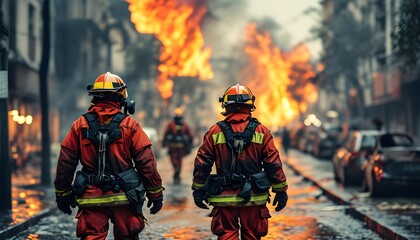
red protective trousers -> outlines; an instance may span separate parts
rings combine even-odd
[[[105,240],[108,233],[109,227],[109,219],[114,225],[113,230],[115,239],[118,240],[128,239],[139,240],[139,234],[145,226],[143,217],[138,215],[134,215],[130,209],[130,205],[120,205],[122,206],[104,207],[92,207],[80,208],[76,216],[78,220],[76,230],[76,236],[84,240]]]
[[[174,179],[179,179],[179,177],[182,167],[182,161],[185,154],[183,146],[181,147],[170,147],[169,153],[171,162],[174,170]]]
[[[259,206],[233,207],[215,207],[212,211],[211,215],[213,218],[211,224],[211,229],[213,234],[217,235],[219,240],[235,240],[239,239],[239,229],[241,233],[241,239],[252,240],[259,240],[262,236],[266,236],[268,232],[268,219],[270,216],[268,208],[264,204]]]

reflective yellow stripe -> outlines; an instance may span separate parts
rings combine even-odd
[[[111,82],[95,82],[93,88],[93,90],[98,89],[114,89],[113,83]]]
[[[263,143],[264,135],[263,133],[255,132],[251,141],[252,142],[259,144],[262,144]]]
[[[274,189],[278,189],[283,188],[289,184],[285,181],[285,182],[280,183],[276,184],[272,184],[272,188]]]
[[[204,184],[193,182],[192,187],[195,189],[204,188],[205,186],[205,184]]]
[[[57,196],[62,196],[62,197],[70,195],[72,192],[72,190],[61,190],[55,189],[55,192]]]
[[[159,188],[154,190],[146,190],[147,192],[151,194],[155,194],[163,191],[165,189],[162,187]]]
[[[210,196],[208,199],[209,203],[210,203],[214,206],[242,206],[257,205],[261,205],[265,204],[268,198],[268,193],[263,193],[265,194],[252,195],[249,201],[244,203],[242,198],[235,195],[224,195]]]
[[[226,143],[226,139],[223,133],[224,132],[220,132],[216,134],[213,134],[212,136],[214,145],[221,144],[222,144]],[[262,144],[264,139],[264,135],[263,133],[255,132],[252,138],[251,142],[259,144]]]
[[[226,142],[226,140],[224,135],[223,132],[218,132],[220,133],[214,134],[212,136],[214,145],[221,144],[227,143]]]
[[[64,192],[69,190],[63,190],[55,189],[55,192],[58,193],[63,193]]]
[[[105,206],[118,205],[122,205],[129,204],[129,202],[124,192],[119,194],[107,195],[96,197],[76,198],[76,200],[79,206],[87,207],[88,206]]]

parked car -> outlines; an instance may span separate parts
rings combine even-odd
[[[332,127],[326,127],[321,129],[316,136],[314,140],[312,151],[312,155],[313,155],[318,158],[325,159],[332,159],[333,156],[336,151],[342,144],[342,139],[340,139],[340,134],[342,130],[341,126],[334,126]]]
[[[298,140],[298,146],[297,146],[299,150],[307,153],[311,153],[314,146],[315,140],[320,128],[313,126],[309,126],[304,128],[304,132],[302,136]]]
[[[334,179],[338,182],[344,185],[363,184],[364,174],[363,165],[365,165],[367,160],[367,155],[371,154],[376,144],[377,138],[382,132],[375,130],[358,130],[350,132],[344,143],[335,153],[333,157],[332,164],[333,162]]]
[[[414,142],[412,138],[405,134],[396,134],[388,133],[380,136],[373,153],[370,157],[364,170],[365,186],[372,197],[387,195],[389,193],[396,191],[400,193],[405,190],[414,192],[419,190],[420,184],[420,146],[414,146]]]

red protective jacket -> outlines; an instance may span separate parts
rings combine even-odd
[[[185,151],[186,144],[190,144],[191,145],[193,140],[193,136],[189,126],[184,122],[183,121],[182,125],[178,125],[175,121],[172,121],[167,124],[164,134],[162,145],[164,147],[168,146],[168,154],[173,155],[171,154],[176,154],[181,156],[181,157],[187,154]],[[183,136],[182,137],[183,142],[177,141],[176,138],[177,135]],[[170,136],[169,138],[167,137]]]
[[[286,181],[286,177],[282,168],[282,164],[279,153],[274,144],[273,137],[268,129],[260,123],[256,129],[250,145],[242,153],[237,156],[236,165],[236,169],[246,176],[257,173],[262,169],[266,172],[272,188],[272,192],[277,192],[286,191],[288,186]],[[230,149],[227,144],[227,140],[219,126],[215,123],[205,135],[204,140],[198,151],[194,164],[193,181],[192,189],[203,189],[206,180],[212,170],[213,163],[215,164],[218,175],[228,174],[230,171],[232,158]],[[263,194],[251,194],[251,200],[246,203],[241,202],[244,200],[236,195],[240,190],[225,189],[220,195],[210,196],[208,200],[214,206],[231,206],[254,205],[262,205],[266,203],[268,196],[268,192]],[[249,109],[243,109],[241,113],[229,113],[223,121],[230,123],[234,132],[243,132],[251,117]]]
[[[157,170],[156,160],[153,152],[151,148],[151,142],[139,124],[131,116],[126,116],[119,125],[122,133],[122,138],[114,140],[107,148],[109,160],[106,164],[111,163],[115,174],[132,168],[133,163],[143,182],[146,189],[146,195],[149,197],[160,197],[162,193],[162,180]],[[97,172],[98,162],[97,154],[98,150],[97,146],[89,139],[83,139],[82,134],[82,128],[90,128],[84,116],[80,116],[72,125],[71,128],[61,144],[60,154],[58,160],[56,177],[54,184],[58,195],[71,191],[73,178],[77,166],[80,160],[82,167],[90,172]],[[119,205],[128,204],[126,197],[122,191],[115,193],[111,191],[105,192],[101,190],[98,186],[89,185],[87,189],[82,196],[78,199],[79,205],[92,205],[90,201],[95,202],[95,198],[100,198],[100,202],[105,206],[110,205]],[[111,102],[102,102],[92,106],[88,111],[97,113],[98,120],[100,124],[108,124],[111,119],[120,111],[119,103]]]

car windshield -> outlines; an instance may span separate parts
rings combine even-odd
[[[412,146],[413,144],[413,140],[409,137],[405,135],[397,134],[388,134],[381,136],[380,141],[381,146],[383,147],[387,147],[406,146],[404,147]]]
[[[365,135],[362,137],[361,148],[373,148],[375,146],[376,142],[376,136],[374,135]]]

